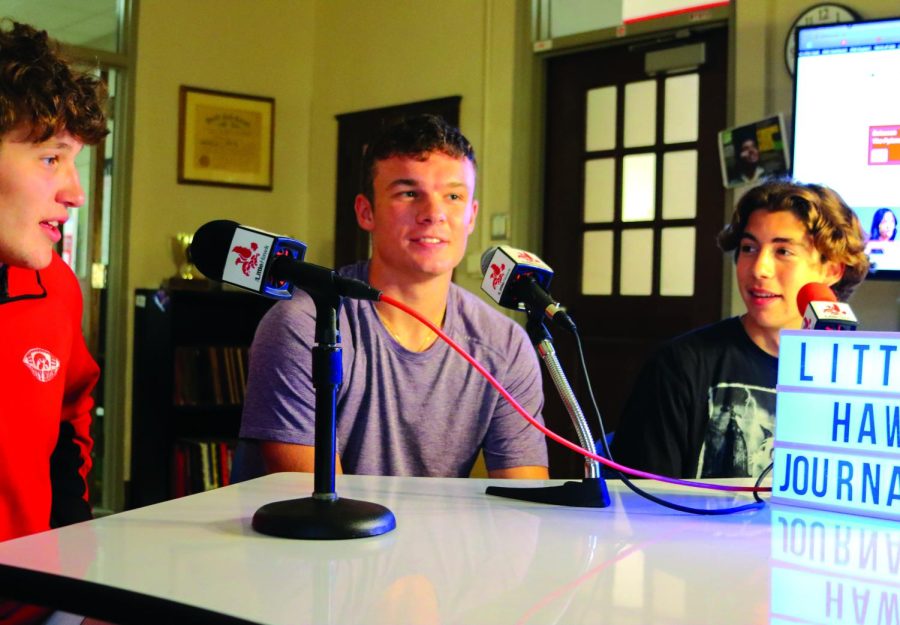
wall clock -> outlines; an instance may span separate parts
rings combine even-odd
[[[787,70],[792,77],[794,73],[796,37],[796,30],[802,26],[850,22],[858,21],[862,17],[854,10],[841,4],[831,3],[819,3],[805,10],[796,18],[788,32],[785,42],[785,62]]]

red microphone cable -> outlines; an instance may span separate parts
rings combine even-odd
[[[437,326],[425,318],[416,311],[402,302],[382,293],[380,300],[403,311],[428,327],[475,368],[513,407],[524,418],[546,436],[558,443],[584,456],[597,461],[615,470],[635,476],[673,484],[711,490],[734,492],[771,492],[771,487],[745,486],[736,486],[705,483],[659,475],[626,467],[585,449],[550,430],[533,418],[483,366]]]

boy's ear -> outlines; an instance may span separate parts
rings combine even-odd
[[[824,265],[825,271],[825,283],[830,287],[832,287],[842,279],[845,271],[845,264],[835,261],[825,261]]]
[[[364,231],[371,232],[374,228],[374,209],[368,198],[363,194],[358,194],[355,199],[354,204],[354,209],[358,224]]]
[[[472,205],[472,211],[469,224],[467,226],[467,234],[471,235],[475,228],[477,220],[479,205],[477,200],[473,200]]]

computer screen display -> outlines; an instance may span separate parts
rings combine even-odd
[[[836,190],[857,213],[870,240],[867,247],[871,265],[870,278],[900,279],[900,239],[897,235],[897,222],[900,215],[900,18],[873,21],[806,27],[797,30],[794,112],[793,176],[800,181],[824,184]]]

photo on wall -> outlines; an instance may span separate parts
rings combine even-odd
[[[888,272],[895,276],[900,272],[900,238],[898,238],[898,217],[900,210],[895,206],[861,207],[855,210],[867,235],[867,241],[865,250],[870,262],[870,277]]]
[[[785,176],[789,174],[789,156],[786,143],[782,116],[779,114],[756,122],[720,131],[718,137],[721,169],[724,187],[734,187],[758,182],[770,178]]]

